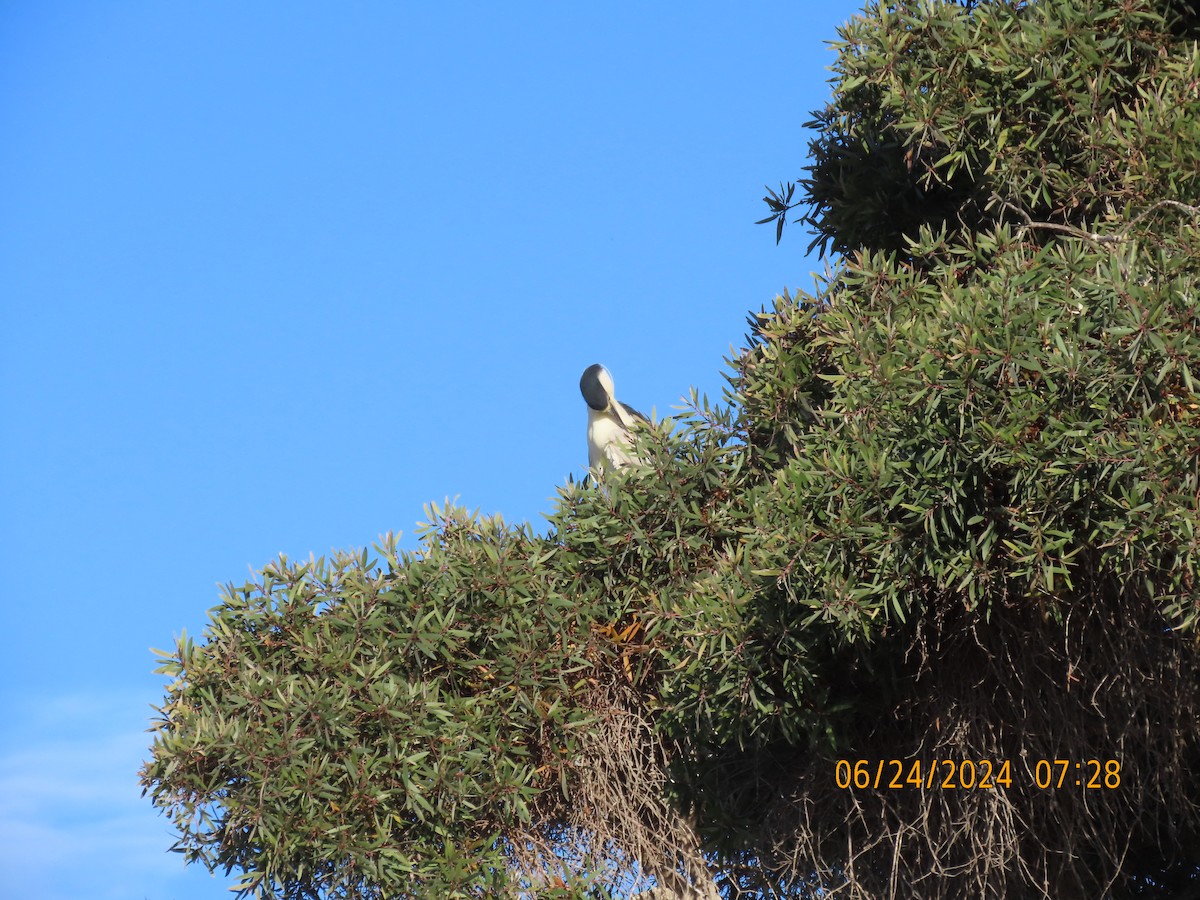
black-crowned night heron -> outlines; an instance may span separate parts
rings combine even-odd
[[[642,413],[615,399],[612,376],[601,364],[593,364],[586,369],[580,379],[580,389],[588,407],[588,420],[587,433],[589,464],[591,468],[618,468],[638,461],[631,448],[633,443],[632,431],[641,423],[648,423],[647,418]]]

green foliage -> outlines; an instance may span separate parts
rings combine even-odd
[[[524,883],[563,896],[593,896],[597,888],[586,874],[625,856],[601,841],[582,867],[564,864],[589,837],[571,823],[582,761],[596,749],[586,741],[608,709],[597,700],[614,680],[650,692],[663,676],[650,648],[660,640],[671,585],[687,580],[734,534],[735,514],[715,496],[737,463],[728,412],[695,417],[684,438],[661,430],[644,449],[656,463],[632,476],[644,491],[615,478],[607,489],[571,483],[564,487],[547,538],[457,509],[433,508],[420,553],[400,554],[389,536],[375,560],[365,552],[296,564],[283,559],[263,570],[260,580],[226,589],[200,644],[184,638],[160,670],[173,677],[143,781],[156,803],[174,818],[188,860],[247,872],[241,889],[256,896],[436,896],[516,890]]]
[[[998,605],[1035,603],[1057,617],[1059,606],[1100,576],[1150,591],[1169,620],[1191,630],[1200,608],[1198,525],[1200,308],[1197,304],[1197,233],[1189,227],[1167,246],[1095,245],[1079,241],[1037,247],[1017,240],[1005,229],[923,270],[873,254],[847,266],[839,280],[840,298],[821,313],[785,303],[767,326],[769,351],[745,357],[742,387],[750,408],[790,406],[791,414],[772,412],[762,429],[781,434],[788,451],[768,501],[758,503],[758,533],[797,535],[778,542],[784,553],[758,562],[787,570],[784,593],[807,612],[801,626],[820,618],[838,622],[848,639],[875,636],[891,622],[905,622],[929,596],[953,594],[986,617]]]
[[[732,363],[728,409],[694,396],[688,412],[640,436],[642,465],[561,489],[545,533],[435,507],[419,553],[401,555],[387,538],[378,553],[267,567],[257,582],[226,589],[201,643],[183,640],[161,670],[172,676],[142,784],[173,818],[188,859],[245,872],[244,892],[263,897],[479,896],[518,892],[561,897],[628,893],[635,868],[664,884],[807,895],[824,887],[852,897],[892,896],[898,883],[925,897],[1160,895],[1200,869],[1200,261],[1200,61],[1194,12],[1168,0],[1053,0],[959,4],[928,1],[873,5],[842,31],[832,104],[819,115],[804,198],[818,243],[844,256],[815,296],[779,297]],[[832,778],[837,759],[1010,760],[1015,788],[1001,791],[839,789]],[[1037,759],[1119,759],[1121,790],[1040,792],[1030,787]],[[796,189],[784,185],[768,197],[778,235]]]
[[[176,819],[189,858],[248,872],[243,887],[263,895],[303,896],[316,888],[357,897],[420,888],[434,895],[497,886],[506,866],[505,841],[533,821],[545,792],[560,792],[578,727],[587,717],[575,700],[597,660],[591,625],[606,618],[606,605],[556,593],[539,574],[561,550],[527,531],[436,506],[421,554],[398,554],[390,537],[381,548],[383,567],[365,553],[296,565],[283,559],[264,570],[260,581],[226,589],[201,645],[184,639],[162,671],[177,678],[162,709],[164,731],[144,777]]]
[[[1103,221],[1118,225],[1156,200],[1195,197],[1200,189],[1200,100],[1196,91],[1199,57],[1172,3],[1099,0],[1001,0],[968,8],[944,2],[872,4],[841,31],[832,103],[815,114],[810,175],[803,181],[808,222],[817,230],[814,243],[844,254],[864,248],[906,253],[923,225],[961,239],[1003,221],[1037,220],[1078,227]],[[771,219],[787,214],[774,197]],[[1180,27],[1168,29],[1164,14]]]

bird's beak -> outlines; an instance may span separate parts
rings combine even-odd
[[[609,407],[623,427],[627,430],[631,430],[635,427],[632,417],[628,414],[620,403],[614,399],[609,401]]]

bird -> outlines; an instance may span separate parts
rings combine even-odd
[[[612,376],[604,366],[597,363],[584,370],[580,380],[580,389],[588,408],[587,442],[590,469],[620,468],[640,461],[633,451],[633,432],[640,424],[649,422],[645,415],[615,398]]]

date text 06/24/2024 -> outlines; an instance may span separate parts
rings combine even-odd
[[[1009,789],[1014,785],[1013,768],[1010,760],[936,760],[906,759],[853,760],[839,759],[835,765],[835,782],[838,788],[901,790],[905,789],[982,790]],[[1083,759],[1039,759],[1018,775],[1018,783],[1022,780],[1039,789],[1118,789],[1121,783],[1121,766],[1118,760]]]

